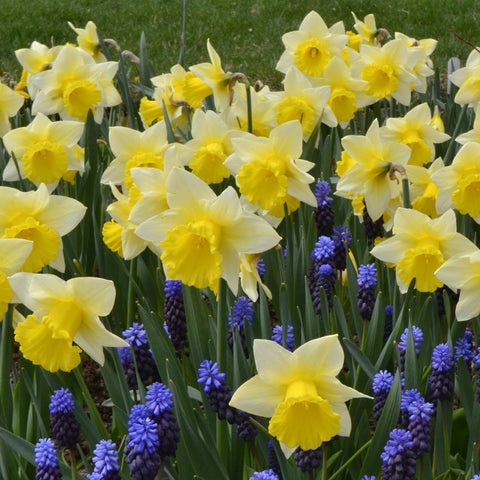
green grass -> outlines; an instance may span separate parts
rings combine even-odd
[[[337,0],[332,2],[309,0],[294,3],[287,0],[235,0],[187,0],[185,66],[208,60],[205,41],[209,38],[221,57],[225,68],[246,73],[251,80],[260,79],[270,85],[278,85],[283,75],[275,71],[276,63],[283,50],[282,33],[297,29],[301,21],[311,9],[320,13],[328,25],[343,20],[347,29],[353,27],[352,10],[360,18],[369,13],[375,13],[378,27],[384,27],[392,33],[399,31],[415,38],[435,38],[440,42],[432,58],[442,73],[446,73],[446,63],[449,57],[456,55],[464,61],[471,48],[448,32],[452,29],[472,43],[480,43],[479,31],[476,27],[480,22],[480,10],[471,9],[471,0],[427,0],[387,2],[378,0]],[[16,0],[3,0],[0,34],[1,49],[0,66],[16,78],[21,73],[13,51],[27,46],[34,40],[47,44],[61,44],[67,41],[75,42],[75,33],[67,26],[67,20],[82,28],[91,19],[106,38],[114,38],[122,48],[137,53],[141,31],[145,33],[150,58],[156,74],[164,73],[177,63],[181,44],[182,0],[144,0],[138,3],[127,0],[60,0],[60,7],[58,0],[32,0],[20,3]]]

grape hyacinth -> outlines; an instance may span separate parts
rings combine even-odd
[[[435,402],[438,400],[449,400],[453,399],[454,383],[453,375],[454,371],[454,360],[451,348],[447,343],[443,343],[436,346],[433,351],[431,360],[432,372],[429,378],[429,400]]]
[[[370,320],[374,309],[376,298],[375,291],[377,284],[377,271],[374,263],[370,263],[372,264],[360,265],[358,269],[357,283],[358,287],[357,296],[357,306],[358,306],[361,318],[365,320]]]
[[[312,450],[302,450],[299,446],[295,451],[294,456],[294,460],[297,467],[304,473],[311,472],[321,466],[323,456],[322,451],[322,447]]]
[[[408,338],[409,330],[407,326],[400,337],[400,340],[398,344],[398,348],[400,353],[400,365],[402,372],[405,365],[405,358],[407,347]],[[420,354],[420,350],[423,343],[423,331],[418,327],[413,325],[411,328],[411,332],[415,348],[415,352],[417,356]]]
[[[143,405],[137,405],[135,410],[131,412],[129,420],[125,451],[125,461],[129,469],[132,480],[141,480],[153,478],[157,475],[161,464],[161,459],[158,450],[160,444],[159,437],[159,431],[157,423],[149,417],[147,407]]]
[[[203,389],[209,402],[211,408],[217,415],[220,420],[226,420],[231,424],[236,424],[237,428],[237,433],[242,440],[246,442],[251,440],[256,436],[257,431],[249,421],[249,415],[229,405],[230,400],[233,394],[232,390],[225,382],[226,374],[219,372],[218,363],[211,360],[202,361],[198,370],[198,383],[203,385]]]
[[[473,346],[473,334],[470,330],[466,330],[463,337],[457,339],[454,349],[454,359],[457,363],[462,356],[466,365],[470,373],[471,373],[473,357],[474,357]]]
[[[477,347],[477,350],[473,360],[474,368],[474,370],[476,374],[476,398],[479,403],[480,403],[480,347]]]
[[[350,232],[346,226],[336,226],[333,231],[332,239],[334,242],[334,262],[336,270],[346,270],[346,259],[349,248],[352,240],[352,236]]]
[[[268,451],[268,469],[273,470],[277,475],[280,480],[281,478],[281,471],[278,459],[276,454],[271,440],[269,440],[267,445]]]
[[[373,405],[372,410],[372,415],[376,423],[379,420],[384,407],[389,392],[393,384],[394,380],[394,375],[389,372],[385,370],[381,370],[376,374],[374,376],[373,381],[372,388],[374,395]]]
[[[278,476],[273,470],[269,469],[270,470],[266,470],[259,472],[254,472],[253,476],[249,477],[249,480],[279,480]]]
[[[236,332],[240,337],[243,351],[247,359],[249,354],[244,332],[245,324],[245,320],[247,320],[248,324],[252,326],[254,312],[253,303],[247,296],[241,296],[235,300],[230,314],[228,319],[229,331],[227,334],[227,342],[230,348],[233,348],[233,337]]]
[[[71,392],[66,388],[62,388],[57,390],[51,395],[49,407],[50,415],[50,429],[51,437],[57,441],[60,447],[71,449],[75,447],[79,439],[79,423],[74,414],[75,404]]]
[[[384,310],[385,317],[384,328],[384,336],[383,338],[385,343],[387,341],[389,337],[392,332],[393,324],[393,306],[391,305],[387,305]]]
[[[182,289],[182,282],[179,280],[166,280],[164,291],[165,295],[164,306],[164,319],[171,340],[176,353],[177,357],[181,357],[183,351],[188,354],[187,324]]]
[[[411,433],[414,453],[417,458],[426,453],[430,452],[430,428],[431,418],[434,413],[434,408],[432,403],[424,401],[426,400],[422,397],[412,401],[407,408],[409,417],[408,418],[408,429]]]
[[[383,480],[410,480],[414,478],[415,474],[416,461],[413,449],[412,435],[409,431],[402,429],[395,429],[390,432],[390,438],[385,446],[383,451],[380,456],[383,463],[381,468]]]
[[[36,468],[35,475],[35,480],[61,480],[62,476],[59,465],[59,460],[54,442],[49,438],[42,438],[37,441],[34,451]]]
[[[331,188],[328,182],[324,181],[318,181],[316,185],[314,193],[317,201],[317,207],[314,208],[314,217],[317,227],[317,236],[330,236],[333,234],[334,220],[334,213],[331,206],[333,200],[329,195],[331,192]]]
[[[288,324],[287,330],[284,347],[290,351],[293,351],[295,342],[293,330],[293,326]],[[273,328],[271,339],[280,345],[283,345],[283,327],[280,325],[275,325]]]
[[[333,291],[336,279],[336,271],[334,267],[334,243],[331,238],[324,236],[320,236],[317,241],[314,248],[311,253],[311,264],[307,276],[307,280],[316,314],[321,314],[320,293],[320,288],[323,287],[329,303],[329,307],[331,307],[332,301]]]
[[[96,446],[93,452],[93,457],[94,469],[93,474],[98,474],[100,479],[105,480],[120,480],[119,470],[120,472],[119,459],[119,455],[114,441],[102,439]]]
[[[382,216],[375,221],[373,221],[368,213],[366,205],[363,211],[363,223],[365,230],[365,232],[369,245],[373,245],[374,241],[377,237],[382,237],[383,233],[383,227],[384,221]]]
[[[173,412],[173,395],[169,389],[163,384],[159,382],[155,382],[149,386],[145,396],[145,405],[149,413],[150,418],[154,420],[158,426],[158,437],[159,443],[157,450],[161,459],[166,461],[168,458],[176,456],[175,455],[180,435],[180,430]]]
[[[401,400],[400,413],[400,426],[406,429],[408,428],[409,420],[409,415],[408,408],[413,402],[418,401],[422,398],[421,393],[415,388],[409,389],[402,392]]]
[[[159,379],[159,374],[149,347],[148,339],[144,328],[141,324],[134,322],[131,327],[122,332],[125,339],[131,347],[121,347],[118,349],[129,387],[132,388],[137,388],[137,383],[134,364],[131,352],[134,354],[139,375],[144,384],[148,384]],[[130,349],[130,355],[125,351]]]

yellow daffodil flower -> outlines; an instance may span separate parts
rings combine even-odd
[[[337,185],[336,194],[342,196],[350,194],[363,195],[368,212],[373,221],[377,220],[386,210],[391,200],[398,197],[401,192],[401,185],[398,172],[405,166],[410,155],[410,148],[397,142],[385,141],[381,136],[377,120],[375,120],[364,136],[360,135],[350,135],[342,138],[342,146],[350,157],[356,162],[340,179]]]
[[[225,179],[230,177],[230,171],[223,163],[229,155],[233,153],[233,147],[231,143],[231,136],[238,134],[238,131],[230,128],[220,115],[212,111],[203,112],[202,110],[197,110],[193,115],[191,131],[192,139],[185,143],[185,148],[182,150],[184,154],[182,163],[187,164],[193,173],[207,183],[213,184],[220,183]]]
[[[235,153],[228,157],[224,164],[234,173],[241,194],[245,196],[249,202],[277,217],[285,216],[284,206],[289,212],[297,210],[300,200],[315,207],[316,201],[309,185],[314,179],[307,172],[313,167],[313,163],[299,158],[302,153],[302,142],[303,134],[300,122],[295,120],[282,124],[271,131],[269,138],[253,136],[247,133],[242,137],[232,139]]]
[[[411,154],[407,165],[412,165],[423,166],[433,160],[435,156],[435,143],[442,143],[449,139],[449,135],[437,131],[431,124],[432,118],[430,108],[427,103],[423,103],[409,110],[403,118],[388,118],[386,122],[386,126],[382,128],[382,134],[385,139],[395,141],[407,145],[411,150]]]
[[[19,127],[7,133],[3,139],[6,150],[16,159],[19,168],[21,178],[27,178],[35,184],[46,183],[50,192],[55,188],[61,178],[69,171],[84,171],[83,163],[79,163],[73,149],[83,134],[84,126],[83,122],[69,121],[59,121],[53,122],[40,112],[27,127]],[[19,181],[16,163],[11,159],[3,172],[3,181]]]
[[[434,51],[438,42],[433,39],[425,39],[417,40],[402,33],[396,31],[395,35],[395,39],[401,39],[404,43],[410,53],[418,54],[417,61],[412,67],[412,73],[415,75],[416,79],[413,86],[413,90],[420,93],[426,93],[427,89],[427,78],[432,76],[434,74],[433,63],[430,56]]]
[[[238,388],[232,397],[230,405],[251,414],[271,418],[269,425],[269,433],[281,442],[284,453],[288,456],[299,446],[304,450],[316,449],[336,435],[349,436],[351,431],[351,419],[346,403],[349,399],[367,396],[341,383],[336,377],[343,367],[344,354],[337,335],[331,335],[308,341],[292,353],[272,340],[254,339],[254,352],[257,374]]]
[[[218,111],[223,111],[231,104],[230,91],[230,81],[231,73],[223,70],[220,57],[208,39],[207,42],[207,47],[210,59],[210,62],[207,62],[190,66],[189,70],[199,79],[212,89],[214,98],[215,106]]]
[[[218,197],[208,185],[190,172],[177,167],[172,169],[166,181],[168,210],[142,223],[136,230],[137,235],[160,246],[162,250],[161,258],[168,278],[180,280],[185,284],[202,288],[209,287],[216,293],[220,278],[224,278],[232,291],[237,293],[240,267],[240,253],[251,254],[261,253],[277,244],[280,238],[273,228],[263,219],[242,209],[238,195],[232,187],[227,187]]]
[[[41,183],[36,191],[23,192],[10,187],[0,186],[0,233],[0,238],[21,238],[33,241],[33,247],[31,252],[21,269],[30,272],[40,271],[44,266],[49,265],[62,273],[65,268],[63,252],[62,237],[71,231],[82,219],[87,208],[76,200],[68,197],[57,195],[49,195],[46,185]]]
[[[164,154],[168,147],[167,130],[164,122],[162,121],[142,132],[131,128],[119,126],[110,127],[109,134],[110,147],[115,157],[113,161],[107,167],[101,178],[101,183],[106,184],[123,185],[128,189],[132,188],[133,183],[130,172],[131,169],[137,167],[149,167],[163,169],[164,165]]]
[[[272,294],[270,290],[263,282],[259,275],[257,267],[261,257],[258,253],[257,255],[246,254],[240,256],[240,280],[242,289],[249,298],[254,302],[256,302],[258,298],[258,285],[262,288],[267,298],[272,299]]]
[[[15,330],[15,339],[20,345],[20,349],[25,358],[51,372],[55,372],[59,370],[70,371],[80,363],[81,348],[102,366],[104,362],[103,346],[117,347],[128,346],[126,342],[106,329],[99,317],[108,315],[113,307],[115,299],[115,288],[112,280],[90,277],[79,277],[65,281],[54,275],[46,274],[29,274],[21,272],[9,277],[15,301],[22,303],[33,312],[24,321],[19,323]]]
[[[334,56],[339,55],[341,51],[347,43],[348,37],[345,32],[339,33],[337,28],[332,27],[329,29],[320,15],[314,11],[310,11],[303,20],[298,30],[285,33],[282,37],[285,49],[278,62],[275,69],[285,74],[293,65],[302,73],[311,77],[320,77],[323,73],[329,62]]]
[[[455,102],[461,105],[468,105],[474,108],[476,112],[480,104],[480,54],[477,49],[472,49],[467,59],[465,67],[459,69],[450,74],[449,79],[453,84],[459,87],[459,89],[455,96]]]
[[[363,21],[359,20],[353,11],[352,13],[355,22],[353,27],[358,33],[361,37],[361,43],[370,45],[375,46],[379,43],[377,38],[378,30],[376,26],[376,22],[374,14],[369,14],[364,17]]]
[[[475,244],[456,231],[456,218],[453,210],[449,210],[435,220],[416,210],[403,208],[398,208],[395,214],[393,222],[393,236],[380,243],[371,250],[371,254],[382,261],[391,263],[396,265],[396,271],[397,283],[402,293],[406,292],[412,280],[416,280],[415,287],[419,292],[433,292],[444,284],[435,275],[436,270],[450,258],[460,253],[464,254],[475,250]]]
[[[77,34],[77,42],[80,48],[90,54],[98,63],[107,61],[105,57],[101,51],[101,47],[97,31],[97,28],[94,22],[88,21],[84,29],[75,27],[70,21],[68,24]]]
[[[435,273],[440,280],[455,291],[460,289],[460,296],[455,309],[455,314],[458,321],[465,321],[474,318],[480,314],[480,303],[478,294],[480,287],[480,251],[477,247],[476,250],[467,255],[461,254],[451,258],[444,263]]]
[[[480,115],[475,115],[475,117],[472,129],[456,137],[455,141],[463,145],[470,142],[480,143]]]
[[[370,96],[376,99],[388,98],[392,97],[400,103],[404,105],[410,104],[412,86],[415,82],[416,78],[412,71],[413,66],[415,65],[419,54],[414,52],[409,52],[401,39],[390,41],[381,47],[370,46],[365,44],[361,46],[359,60],[351,65],[355,76],[357,73],[361,79],[367,82],[365,93]]]
[[[13,293],[9,282],[8,277],[18,272],[32,251],[33,242],[29,240],[16,238],[14,239],[10,239],[0,238],[0,321],[2,321],[4,315],[8,308],[8,304],[12,301]]]
[[[411,207],[433,218],[437,218],[440,214],[436,208],[436,203],[439,190],[438,186],[432,180],[432,175],[445,167],[441,158],[437,158],[428,169],[424,167],[409,165],[406,166],[407,176],[410,183],[409,187],[410,191]]]
[[[307,140],[319,121],[331,127],[335,127],[338,124],[336,118],[327,103],[330,97],[331,91],[329,86],[313,86],[306,76],[302,74],[295,68],[291,68],[287,72],[283,81],[285,91],[276,93],[276,121],[280,125],[293,120],[297,120],[301,122],[304,139]]]
[[[326,68],[323,74],[316,82],[320,85],[325,85],[330,87],[331,91],[328,103],[336,118],[343,128],[347,126],[349,121],[353,119],[356,111],[372,103],[371,99],[365,93],[366,82],[357,78],[353,78],[351,71],[341,56],[337,56],[332,59]]]
[[[136,202],[136,199],[130,195],[128,196],[124,195],[112,184],[111,189],[116,201],[107,206],[107,212],[111,217],[113,222],[106,222],[102,230],[102,236],[106,245],[113,251],[117,253],[126,260],[130,260],[143,252],[147,246],[147,242],[135,234],[137,225],[128,220],[132,209]],[[119,249],[119,243],[121,244]]]
[[[11,129],[10,118],[16,115],[17,113],[23,105],[24,101],[24,97],[11,89],[6,85],[0,82],[0,138],[6,134]]]
[[[469,142],[462,146],[454,158],[451,164],[440,169],[432,175],[432,180],[439,188],[436,206],[438,212],[441,213],[450,208],[454,208],[464,215],[468,214],[478,223],[480,223],[480,144]]]
[[[275,114],[276,92],[270,92],[269,86],[263,86],[258,92],[251,86],[249,86],[252,117],[252,124],[251,133],[256,136],[262,137],[268,137],[272,129],[276,127]],[[246,97],[247,88],[244,84],[236,83],[233,89],[234,90],[233,103],[228,113],[234,120],[226,122],[231,126],[236,124],[239,129],[243,131],[248,131],[248,109]]]
[[[31,79],[38,91],[32,106],[32,111],[34,115],[41,112],[47,115],[58,113],[63,120],[75,119],[85,121],[90,110],[92,111],[96,122],[100,123],[103,118],[104,108],[118,105],[121,101],[121,97],[112,82],[118,68],[118,62],[106,62],[98,63],[87,53],[71,45],[64,45],[53,62],[51,69],[33,75]]]

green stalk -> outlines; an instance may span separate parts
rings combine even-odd
[[[323,452],[322,459],[322,480],[327,480],[327,449],[325,444],[323,444],[322,447],[322,454]]]
[[[463,105],[453,133],[450,140],[447,150],[444,156],[444,163],[446,167],[451,163],[450,160],[453,154],[454,149],[456,145],[456,141],[455,140],[458,135],[461,123],[466,113],[468,105]]]
[[[252,110],[251,95],[250,88],[249,84],[246,84],[246,90],[247,110],[247,123],[248,133],[252,133],[253,128],[252,117]]]
[[[129,278],[129,283],[127,297],[127,328],[130,328],[132,326],[135,315],[135,304],[134,281],[136,274],[137,258],[130,259]]]
[[[403,207],[406,208],[411,208],[411,205],[409,191],[409,185],[408,178],[403,178],[402,181],[403,202]]]
[[[371,439],[367,442],[360,448],[344,463],[342,465],[334,474],[330,476],[328,480],[333,480],[337,477],[345,470],[346,470],[349,465],[369,447],[372,442],[372,439]]]

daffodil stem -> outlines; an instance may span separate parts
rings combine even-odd
[[[252,107],[251,96],[250,87],[247,83],[246,86],[246,91],[247,111],[247,123],[248,133],[252,133],[253,128],[252,117]]]
[[[134,258],[130,260],[129,277],[129,282],[127,298],[127,327],[129,328],[132,326],[135,314],[135,306],[134,283],[134,279],[136,275],[136,258]]]
[[[446,152],[443,159],[446,167],[452,162],[450,160],[454,151],[456,144],[456,138],[458,135],[462,121],[466,113],[468,105],[466,103],[462,108],[456,124],[454,131],[452,135]]]
[[[249,420],[250,423],[258,430],[268,437],[270,437],[270,434],[267,429],[256,420],[254,418],[250,417]]]
[[[73,370],[75,378],[79,385],[89,410],[89,412],[99,432],[104,438],[108,438],[108,433],[102,419],[87,387],[84,379],[82,375],[81,365]]]
[[[444,453],[446,470],[448,471],[449,469],[449,439],[447,426],[446,411],[446,406],[445,401],[442,401],[441,404],[442,425],[443,431],[444,449]]]
[[[322,454],[323,452],[322,459],[322,480],[327,480],[327,449],[325,444],[323,444],[322,447]]]
[[[409,185],[408,178],[403,178],[402,181],[403,201],[403,207],[406,208],[411,208],[410,198],[409,191]]]
[[[346,470],[349,465],[369,447],[372,442],[372,439],[368,441],[360,448],[344,463],[342,465],[339,469],[330,476],[328,480],[333,480],[337,477],[345,470]],[[326,477],[322,477],[325,478],[326,480]]]

